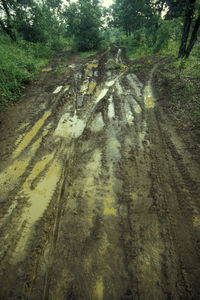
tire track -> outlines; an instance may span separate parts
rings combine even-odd
[[[151,83],[156,64],[150,74],[148,83],[144,86],[134,74],[130,74],[124,66],[123,51],[111,47],[111,56],[116,63],[122,65],[120,70],[108,70],[106,63],[110,54],[105,53],[85,64],[76,64],[69,66],[68,76],[52,88],[52,93],[48,104],[32,127],[25,124],[21,125],[11,161],[0,180],[5,199],[9,195],[8,203],[4,205],[1,232],[1,286],[0,294],[2,299],[64,299],[88,300],[185,299],[198,299],[200,295],[198,280],[200,274],[199,255],[200,225],[198,200],[199,188],[197,167],[191,170],[193,162],[188,166],[189,156],[185,158],[177,147],[183,144],[178,142],[172,126],[163,114],[152,92]],[[17,174],[17,179],[13,177],[16,162],[23,167]],[[10,183],[10,188],[4,187],[4,176]]]

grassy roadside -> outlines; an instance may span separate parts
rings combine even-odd
[[[177,60],[176,58],[172,57],[165,58],[160,64],[155,74],[154,81],[154,86],[159,99],[163,105],[176,120],[184,124],[189,122],[195,127],[200,127],[200,84],[199,80],[200,70],[200,59],[197,59],[197,57],[192,56],[187,60]]]
[[[22,40],[15,43],[11,42],[10,39],[4,36],[0,36],[0,108],[1,110],[6,108],[9,102],[16,102],[20,95],[21,95],[26,84],[32,81],[37,73],[39,72],[41,67],[46,65],[49,60],[53,57],[53,51],[48,47],[42,44],[38,43],[29,43]]]
[[[130,69],[129,71],[134,73],[139,77],[141,81],[146,82],[148,75],[154,64],[158,63],[158,67],[155,73],[153,82],[157,97],[160,102],[170,115],[174,117],[178,121],[183,124],[190,123],[193,127],[200,128],[200,84],[199,80],[200,74],[200,61],[199,50],[200,46],[197,44],[190,57],[186,60],[177,60],[177,56],[179,44],[174,42],[170,42],[167,48],[162,48],[156,55],[151,48],[149,49],[144,45],[136,48],[132,47],[130,43],[123,43],[123,45],[126,49],[126,54],[130,61]]]
[[[82,57],[80,58],[86,59],[97,54],[99,52],[97,51],[89,51],[87,52],[79,52],[79,55]]]
[[[46,66],[49,61],[53,58],[55,51],[52,50],[50,46],[40,43],[33,43],[27,42],[23,40],[18,40],[18,42],[14,43],[7,37],[3,35],[0,35],[0,110],[5,110],[9,103],[13,103],[17,101],[22,93],[24,89],[26,84],[30,83],[40,71],[42,67]],[[87,59],[101,52],[107,48],[108,44],[104,41],[101,42],[100,48],[96,51],[81,52],[77,53],[83,59]],[[66,56],[63,56],[64,61],[60,60],[58,65],[54,68],[54,72],[60,72],[66,67],[65,63],[66,59]]]

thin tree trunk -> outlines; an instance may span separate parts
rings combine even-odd
[[[188,58],[193,48],[195,43],[196,43],[197,39],[198,30],[200,26],[200,13],[199,11],[199,15],[198,19],[197,19],[194,27],[193,30],[191,37],[190,42],[187,48],[185,57]]]
[[[11,18],[7,4],[5,0],[0,0],[4,9],[6,14],[9,20]]]
[[[5,26],[2,20],[0,20],[0,25],[5,33],[10,36],[10,37],[12,40],[12,41],[16,42],[16,37],[14,33],[13,33],[11,28]]]
[[[187,42],[190,30],[191,24],[193,17],[194,13],[195,5],[196,0],[188,0],[187,2],[186,9],[184,25],[182,35],[181,44],[179,50],[178,58],[183,57],[187,54],[186,53]]]
[[[7,27],[2,20],[0,20],[0,24],[2,28],[10,37],[13,41],[16,41],[16,37],[13,31],[13,29],[11,23],[11,16],[9,10],[9,9],[5,0],[0,0],[0,1],[2,4],[4,10],[7,16]]]

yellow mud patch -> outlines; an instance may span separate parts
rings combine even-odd
[[[88,64],[87,67],[90,68],[98,68],[98,64],[96,63],[90,63],[92,64]]]
[[[53,159],[54,153],[51,154],[46,156],[45,156],[42,161],[37,162],[32,171],[30,175],[24,184],[23,187],[24,190],[30,189],[30,185],[34,179],[36,179],[39,175],[45,168],[52,159]]]
[[[45,113],[42,118],[38,120],[32,128],[25,136],[21,142],[19,144],[16,150],[13,152],[12,157],[13,159],[20,155],[23,150],[27,147],[32,140],[37,134],[38,132],[41,128],[46,120],[51,114],[51,112],[49,111],[45,112]]]
[[[55,143],[56,143],[60,142],[60,138],[56,138]]]
[[[22,176],[30,162],[32,158],[38,149],[42,141],[42,136],[43,138],[46,134],[46,132],[43,132],[43,135],[32,145],[31,149],[27,154],[26,156],[13,162],[12,165],[11,165],[2,172],[0,174],[0,188],[2,192],[5,191],[9,190],[12,185],[18,180],[20,176]]]
[[[133,122],[134,118],[131,114],[130,116],[129,114],[127,122],[130,124]]]
[[[125,64],[120,64],[120,69],[125,72],[128,70],[128,66],[124,65]]]
[[[20,135],[17,139],[15,143],[16,146],[21,142],[25,135],[25,133],[24,133]]]
[[[151,96],[147,95],[146,97],[145,95],[145,104],[146,108],[154,108],[155,106],[155,104],[153,96]]]
[[[53,196],[62,174],[62,168],[60,163],[58,160],[54,160],[43,178],[40,180],[35,189],[31,189],[30,185],[32,181],[45,167],[48,162],[53,158],[53,154],[46,157],[43,162],[37,163],[33,171],[27,179],[25,183],[22,188],[21,194],[25,195],[28,199],[29,207],[25,209],[22,215],[20,222],[22,225],[26,220],[26,225],[13,255],[14,262],[20,260],[23,256],[24,251],[27,241],[30,236],[31,231],[33,226],[35,222],[41,218],[49,203]]]
[[[30,123],[23,123],[25,124],[21,124],[21,125],[17,130],[18,132],[26,128],[29,124]]]
[[[193,226],[196,227],[200,227],[200,216],[194,216],[193,219]]]
[[[68,91],[70,87],[70,85],[65,85],[64,90],[64,92]]]
[[[23,186],[23,193],[27,196],[29,197],[30,206],[28,210],[26,211],[25,216],[29,217],[28,220],[29,223],[33,223],[41,217],[50,200],[53,195],[56,188],[56,186],[60,178],[62,168],[61,168],[59,163],[55,160],[52,164],[42,180],[38,183],[37,187],[33,190],[30,189],[30,185],[29,182],[35,178],[44,168],[47,163],[51,160],[53,155],[50,155],[46,157],[45,161],[37,164],[36,165],[33,171]]]
[[[44,72],[48,72],[52,71],[52,68],[44,68],[40,71]]]
[[[88,82],[84,83],[80,88],[80,91],[81,93],[85,93],[88,89]]]
[[[94,298],[92,299],[97,300],[102,300],[103,298],[103,288],[104,288],[103,284],[103,280],[101,277],[96,283],[96,285],[94,291]]]
[[[96,82],[92,81],[91,83],[90,81],[89,88],[86,94],[89,95],[91,95],[93,93],[96,86]]]
[[[104,215],[111,215],[115,216],[117,215],[116,210],[114,206],[115,206],[115,198],[112,196],[107,196],[104,200]]]
[[[74,69],[76,66],[77,65],[73,64],[68,66],[71,68]]]
[[[136,105],[135,110],[136,113],[141,113],[141,111],[142,111],[140,106],[138,105]]]
[[[148,108],[154,108],[155,106],[155,99],[154,99],[152,90],[150,85],[147,85],[144,91],[144,95],[145,107]]]
[[[11,181],[12,183],[12,178],[14,179],[18,178],[22,175],[29,163],[29,159],[27,160],[22,160],[16,161],[10,166],[2,173],[0,175],[0,186],[4,184],[4,183],[10,185]]]

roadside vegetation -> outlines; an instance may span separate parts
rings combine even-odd
[[[199,37],[200,15],[200,0],[194,0],[158,0],[154,1],[150,0],[115,0],[110,8],[106,9],[101,6],[101,1],[93,0],[64,1],[60,0],[18,0],[0,0],[0,108],[5,107],[11,101],[17,101],[27,83],[31,81],[40,70],[53,56],[56,51],[67,49],[78,52],[82,58],[86,59],[107,48],[110,43],[115,43],[126,49],[126,53],[131,62],[130,68],[133,72],[146,74],[152,62],[159,62],[155,83],[159,97],[165,93],[173,111],[177,110],[183,112],[196,124],[200,123],[199,79],[200,75],[200,46],[198,41]],[[109,68],[121,68],[121,66],[113,66],[112,61]],[[57,71],[63,66],[58,66]]]
[[[139,74],[141,73],[145,79],[145,73],[151,65],[151,63],[159,63],[156,73],[155,80],[155,85],[159,99],[163,99],[165,103],[164,106],[171,110],[171,112],[178,119],[186,121],[186,119],[192,121],[194,126],[200,126],[200,102],[199,98],[200,88],[199,82],[200,72],[200,45],[198,41],[200,36],[199,32],[200,20],[200,1],[194,0],[180,1],[167,0],[147,1],[149,0],[137,1],[124,0],[122,1],[116,0],[112,8],[112,12],[113,18],[110,22],[118,32],[115,39],[120,45],[126,48],[126,54],[132,63],[131,70]]]
[[[52,59],[56,51],[71,49],[74,51],[79,51],[82,58],[87,58],[106,48],[108,44],[104,39],[100,29],[102,23],[101,18],[101,8],[98,1],[79,1],[75,3],[69,1],[55,0],[44,0],[40,1],[36,0],[0,0],[0,109],[5,109],[9,103],[17,101],[22,93],[26,84],[32,81],[39,72],[41,67],[46,65],[48,61]],[[61,69],[63,65],[59,65],[56,69],[56,71]]]

